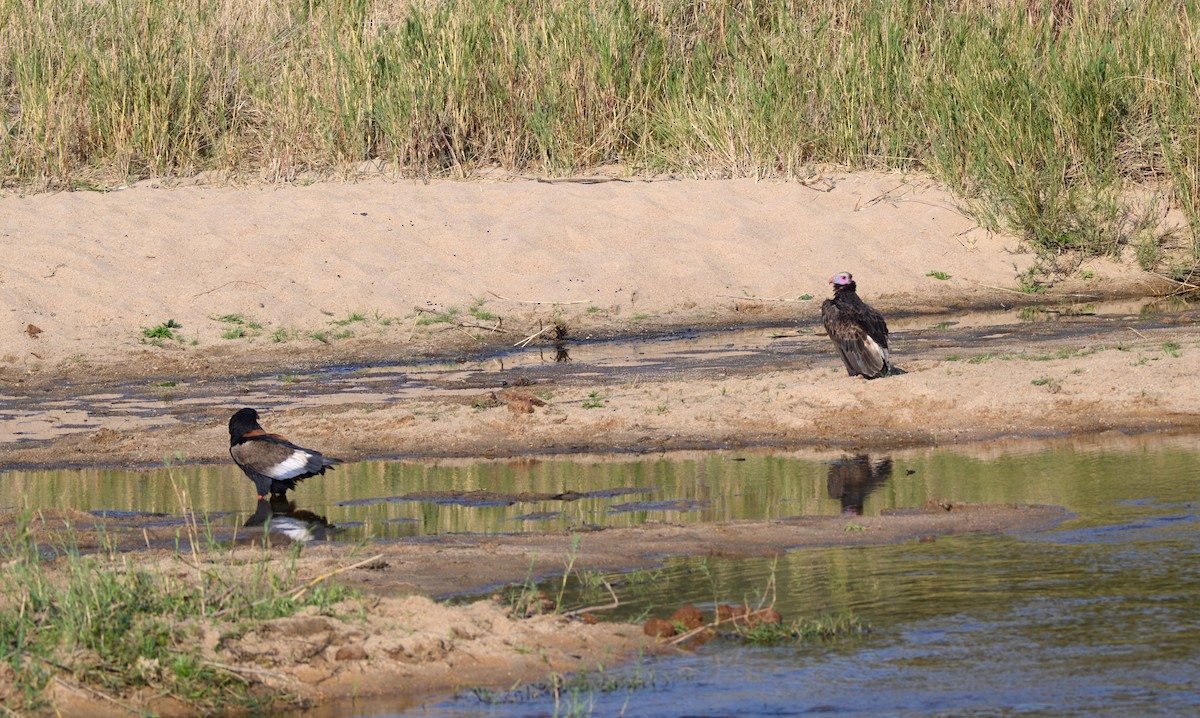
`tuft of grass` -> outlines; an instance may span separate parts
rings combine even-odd
[[[149,343],[160,345],[163,340],[183,341],[182,336],[174,331],[183,327],[173,319],[170,319],[165,322],[159,324],[151,328],[142,328],[143,335],[142,339],[143,343]]]
[[[241,312],[212,317],[213,320],[230,326],[222,331],[221,337],[228,340],[257,336],[262,332],[262,324],[246,317]]]
[[[1144,236],[1137,241],[1135,245],[1135,252],[1136,260],[1140,268],[1146,271],[1153,271],[1158,265],[1161,258],[1161,249],[1158,240],[1152,236]]]
[[[836,638],[866,634],[869,630],[866,624],[851,614],[842,614],[813,619],[796,621],[789,623],[762,623],[751,626],[738,625],[738,634],[743,640],[751,644],[767,646],[814,640],[831,640]]]
[[[1026,271],[1017,276],[1018,291],[1029,294],[1040,294],[1045,292],[1046,288],[1039,278],[1041,271],[1040,266],[1035,264]]]
[[[932,277],[936,279],[944,281],[952,277],[948,273],[940,271],[934,271],[930,270],[926,275],[928,277]]]
[[[588,409],[601,408],[607,403],[607,396],[599,391],[597,390],[592,390],[582,402],[582,408]]]
[[[472,305],[468,310],[469,314],[476,319],[482,321],[497,321],[499,316],[483,308],[487,300],[481,297],[476,299]]]
[[[338,320],[331,320],[331,324],[342,327],[354,323],[367,321],[367,317],[363,314],[355,312],[348,315],[346,318]]]
[[[1178,358],[1182,355],[1180,343],[1169,341],[1162,344],[1162,351],[1167,355],[1174,358]]]
[[[460,310],[455,307],[451,307],[441,312],[423,312],[417,320],[415,325],[422,326],[427,326],[442,323],[452,324],[456,322]]]

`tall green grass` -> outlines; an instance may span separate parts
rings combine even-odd
[[[406,176],[465,176],[485,166],[556,175],[617,162],[636,172],[668,171],[699,176],[804,176],[820,165],[927,170],[960,192],[984,221],[1023,233],[1040,250],[1108,253],[1143,229],[1164,202],[1183,210],[1197,257],[1200,252],[1200,31],[1197,0],[1118,2],[866,0],[420,0],[405,4],[376,0],[190,0],[172,4],[127,0],[0,0],[0,164],[3,184],[39,187],[100,186],[128,179],[188,175],[205,170],[284,181],[304,172],[341,172],[366,160],[379,160]]]

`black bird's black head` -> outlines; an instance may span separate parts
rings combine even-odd
[[[234,413],[229,422],[229,429],[231,441],[231,446],[237,444],[248,434],[256,430],[262,431],[261,427],[258,422],[258,413],[253,408],[243,408]]]

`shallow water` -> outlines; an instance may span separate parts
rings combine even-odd
[[[765,716],[825,713],[840,715],[1192,715],[1200,713],[1200,516],[1200,436],[1114,435],[1066,440],[1007,442],[907,451],[868,457],[712,451],[649,457],[567,457],[528,461],[366,462],[348,465],[301,486],[303,505],[348,528],[337,539],[407,540],[459,532],[509,532],[570,525],[781,517],[805,514],[874,514],[888,508],[919,506],[929,499],[1065,505],[1074,515],[1060,527],[1032,534],[943,537],[932,543],[796,550],[773,562],[760,559],[672,558],[660,569],[613,577],[623,606],[604,615],[615,620],[667,615],[683,602],[710,610],[715,602],[757,601],[775,578],[777,607],[788,620],[852,614],[871,627],[867,635],[765,648],[719,639],[685,653],[643,659],[637,665],[608,669],[606,690],[568,688],[558,698],[530,690],[517,695],[489,692],[431,699],[417,707],[332,705],[302,716],[512,716],[569,714],[656,716]],[[130,472],[96,471],[10,472],[0,483],[0,503],[129,512],[143,525],[177,523],[181,501],[230,529],[248,520],[249,482],[228,467],[192,467]],[[608,596],[574,586],[567,594],[567,608],[605,603]],[[498,501],[495,496],[569,491],[584,498]],[[410,497],[434,489],[456,489],[476,500]]]
[[[892,493],[866,494],[883,486],[882,474],[829,494],[830,477],[854,468],[861,459],[831,455],[829,462],[763,453],[695,452],[650,458],[635,456],[578,457],[495,461],[374,461],[350,463],[302,483],[292,495],[298,508],[316,513],[341,529],[337,540],[388,539],[468,533],[502,534],[599,526],[629,526],[651,521],[685,522],[772,518],[810,514],[838,514],[848,509],[876,512],[896,504]],[[68,469],[6,472],[0,482],[0,507],[56,508],[120,514],[136,533],[139,515],[148,523],[189,510],[206,515],[214,527],[230,529],[243,525],[257,509],[252,485],[235,465],[191,465],[149,470]]]
[[[576,714],[650,716],[905,715],[1196,715],[1200,710],[1200,514],[1200,437],[1122,437],[973,448],[974,456],[951,448],[910,452],[892,458],[917,473],[897,472],[867,499],[867,512],[882,504],[916,505],[927,497],[1060,504],[1076,513],[1061,527],[1033,534],[963,536],[889,546],[812,549],[791,552],[778,560],[676,558],[648,582],[629,582],[621,588],[622,606],[612,618],[664,617],[684,601],[710,610],[714,602],[754,601],[775,577],[778,608],[788,620],[851,613],[871,627],[864,636],[763,648],[718,639],[689,652],[643,659],[638,665],[608,670],[609,690],[567,689],[555,700],[551,693],[472,694],[393,712],[376,704],[366,710],[334,705],[306,716],[508,716]],[[607,601],[596,594],[571,594],[576,606]]]

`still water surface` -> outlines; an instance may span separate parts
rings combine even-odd
[[[609,669],[617,690],[513,695],[432,698],[418,709],[357,705],[326,706],[305,716],[509,716],[574,714],[652,716],[903,715],[1200,715],[1200,535],[1197,506],[1200,489],[1200,436],[1109,437],[938,448],[865,456],[731,452],[707,452],[647,457],[569,457],[522,461],[362,462],[301,484],[298,502],[346,529],[341,540],[399,540],[461,532],[504,533],[578,526],[773,518],[806,514],[876,513],[887,508],[918,506],[933,497],[957,501],[1044,503],[1066,506],[1074,516],[1056,529],[1025,535],[962,536],[890,546],[808,549],[791,552],[778,560],[673,558],[650,581],[625,582],[615,620],[667,615],[683,602],[710,609],[714,603],[755,599],[775,575],[778,607],[787,620],[852,613],[871,627],[866,636],[759,649],[717,639],[691,652],[642,659],[637,665]],[[182,466],[152,471],[89,470],[10,472],[0,482],[0,505],[145,513],[147,521],[171,520],[184,504],[232,530],[253,512],[251,485],[233,466]],[[567,597],[576,605],[604,603],[604,597],[573,592]],[[527,496],[571,491],[571,500]]]
[[[896,716],[1186,716],[1200,714],[1200,536],[1196,503],[1200,489],[1200,437],[1112,438],[1001,447],[909,452],[892,461],[917,473],[897,472],[865,502],[868,513],[884,505],[912,505],[928,497],[1063,504],[1076,514],[1064,526],[1030,535],[964,536],[890,546],[816,549],[791,552],[776,563],[760,560],[673,559],[656,582],[624,589],[619,617],[664,616],[683,601],[710,610],[714,602],[753,598],[774,574],[779,587],[777,607],[790,619],[852,612],[872,627],[866,636],[769,648],[747,647],[721,639],[679,655],[643,659],[638,665],[609,673],[627,679],[608,691],[582,690],[553,695],[465,696],[395,713],[377,708],[340,715],[471,716],[588,715],[671,716],[891,715]]]

